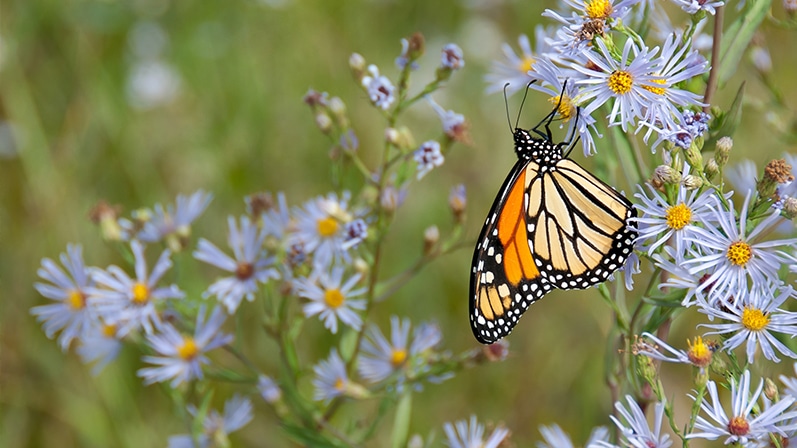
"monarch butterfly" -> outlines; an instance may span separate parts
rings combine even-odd
[[[470,287],[470,320],[474,337],[483,344],[491,344],[508,335],[528,307],[553,289],[584,289],[602,282],[623,265],[632,251],[637,232],[633,219],[638,213],[627,198],[570,159],[568,155],[579,139],[554,144],[549,126],[559,110],[558,106],[533,128],[526,130],[515,126],[513,133],[517,161],[501,187],[478,238],[473,257]],[[538,129],[544,124],[546,134]]]

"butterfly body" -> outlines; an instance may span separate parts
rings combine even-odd
[[[470,322],[475,337],[480,343],[490,344],[508,335],[526,309],[553,289],[585,289],[607,280],[618,268],[622,267],[633,249],[637,231],[630,220],[637,213],[628,199],[563,154],[569,143],[554,143],[548,138],[535,138],[528,130],[516,128],[514,132],[515,150],[518,160],[502,186],[478,238],[473,258],[470,288]]]

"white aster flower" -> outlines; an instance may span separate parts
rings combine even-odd
[[[356,214],[349,209],[350,192],[346,191],[339,197],[334,193],[312,199],[299,208],[294,208],[294,214],[296,221],[296,227],[290,235],[289,240],[291,247],[299,245],[304,253],[313,255],[315,264],[328,265],[333,262],[341,261],[348,262],[350,258],[349,251],[357,246],[362,239],[358,238],[352,239],[347,232],[347,224],[356,219]]]
[[[677,5],[681,7],[681,9],[690,14],[694,15],[700,11],[705,11],[713,15],[716,13],[716,9],[724,5],[725,1],[709,0],[671,0]]]
[[[646,416],[631,395],[627,395],[626,400],[628,407],[626,408],[621,401],[615,402],[615,408],[625,422],[625,424],[613,415],[610,417],[622,434],[622,438],[626,446],[636,448],[669,448],[673,443],[668,434],[661,434],[661,426],[664,415],[665,405],[663,402],[657,402],[654,407],[653,430],[649,427]],[[598,442],[595,446],[602,447],[610,447],[613,446],[605,442]]]
[[[171,250],[178,251],[185,245],[179,241],[190,236],[190,226],[205,210],[212,199],[212,194],[199,190],[189,196],[178,195],[176,199],[176,207],[170,204],[165,208],[160,204],[155,204],[154,211],[144,225],[142,230],[137,233],[136,238],[146,243],[151,243],[166,240]]]
[[[700,404],[701,409],[709,419],[699,415],[696,420],[694,432],[685,436],[689,439],[700,438],[711,440],[722,438],[725,445],[736,443],[745,446],[749,444],[757,444],[768,439],[770,433],[785,435],[784,430],[788,429],[781,424],[794,416],[795,412],[785,412],[796,400],[790,396],[784,396],[779,402],[753,417],[751,413],[762,392],[764,384],[763,378],[751,396],[750,389],[750,372],[746,370],[743,374],[738,384],[733,378],[731,382],[731,399],[732,407],[730,417],[721,404],[716,384],[713,380],[707,382],[708,397],[704,397]]]
[[[358,331],[361,327],[362,319],[356,310],[364,310],[366,305],[365,299],[355,299],[365,293],[366,288],[354,288],[361,278],[361,274],[355,274],[344,283],[343,278],[344,270],[342,266],[333,267],[330,273],[326,268],[317,266],[316,271],[308,278],[300,278],[296,280],[297,295],[311,300],[302,307],[306,316],[310,317],[318,315],[326,327],[333,333],[337,332],[339,319],[345,324]]]
[[[553,27],[546,28],[541,25],[536,25],[534,39],[535,47],[532,51],[529,39],[525,34],[521,34],[518,38],[520,53],[516,53],[512,47],[507,43],[502,44],[502,49],[506,61],[493,61],[491,70],[484,78],[488,85],[486,92],[491,93],[499,92],[504,89],[504,85],[509,84],[506,91],[510,95],[526,87],[534,78],[529,72],[533,72],[533,66],[542,55],[552,50],[547,42],[548,36],[553,36]]]
[[[313,368],[316,376],[313,382],[315,389],[314,399],[318,401],[323,401],[327,402],[334,398],[344,395],[351,382],[346,371],[346,366],[336,349],[333,348],[328,359],[321,361]]]
[[[48,338],[53,338],[56,332],[61,331],[58,342],[62,350],[66,351],[73,339],[86,335],[92,326],[97,324],[97,318],[95,310],[87,304],[87,289],[93,286],[88,270],[84,264],[81,245],[67,245],[67,252],[60,255],[61,264],[66,268],[66,272],[51,259],[45,258],[41,261],[42,266],[37,272],[39,277],[49,283],[36,283],[35,287],[41,295],[57,303],[33,307],[30,311],[43,325],[44,330]]]
[[[700,310],[711,318],[720,318],[724,323],[700,325],[714,330],[706,334],[732,335],[723,342],[723,349],[729,351],[745,344],[748,363],[753,363],[756,350],[759,345],[765,358],[776,362],[780,361],[775,351],[792,358],[797,358],[796,354],[771,333],[775,332],[797,337],[797,313],[784,310],[780,308],[786,300],[794,295],[794,290],[790,287],[786,287],[779,292],[780,285],[772,284],[764,288],[760,287],[754,288],[746,294],[736,295],[729,301],[719,301],[711,305],[705,301],[699,302]]]
[[[435,141],[431,140],[423,143],[414,153],[414,159],[417,163],[417,179],[420,180],[422,178],[433,169],[442,165],[445,160],[440,148],[440,144]]]
[[[388,109],[395,100],[394,92],[395,88],[387,77],[380,75],[378,67],[372,64],[367,69],[370,74],[362,78],[362,84],[366,90],[372,103],[376,106],[384,110]]]
[[[576,80],[576,84],[583,87],[578,98],[579,102],[588,103],[585,107],[585,113],[589,115],[611,99],[615,100],[608,118],[610,124],[620,124],[624,132],[628,125],[634,125],[636,117],[642,118],[649,105],[658,100],[652,90],[660,87],[661,77],[653,74],[657,63],[652,57],[653,53],[646,48],[639,48],[633,39],[628,39],[625,44],[620,62],[615,60],[603,40],[597,39],[598,51],[590,51],[585,53],[588,59],[599,68],[593,69],[576,64],[571,67],[582,73],[582,78]]]
[[[709,225],[704,228],[693,228],[693,234],[683,239],[694,244],[699,256],[685,260],[683,265],[688,266],[692,274],[710,274],[697,290],[702,290],[710,287],[709,301],[724,300],[729,296],[748,289],[748,277],[752,283],[752,288],[765,286],[778,277],[778,271],[781,265],[792,260],[786,254],[779,250],[793,248],[797,239],[791,239],[755,242],[759,236],[765,235],[769,229],[784,219],[777,213],[771,213],[748,232],[747,221],[750,195],[749,192],[743,204],[737,225],[731,202],[729,210],[725,210],[718,197],[714,197],[715,209],[711,204],[706,205],[714,211],[713,215],[720,225]]]
[[[206,352],[231,343],[233,339],[232,335],[221,333],[220,328],[226,318],[224,312],[219,308],[215,308],[206,322],[205,319],[205,308],[201,307],[198,314],[194,334],[190,336],[181,334],[171,323],[166,323],[161,326],[160,333],[148,335],[148,343],[159,356],[144,356],[143,361],[158,366],[143,368],[138,371],[138,376],[143,377],[145,384],[149,384],[171,380],[171,387],[175,387],[182,383],[195,379],[203,379],[202,366],[211,362],[205,355]]]
[[[266,236],[265,230],[261,229],[246,216],[240,217],[240,228],[234,217],[230,216],[228,220],[228,246],[233,250],[234,258],[224,253],[213,244],[204,238],[200,239],[197,249],[193,254],[196,259],[203,261],[233,274],[232,276],[222,278],[216,281],[203,293],[203,297],[216,296],[219,302],[225,305],[230,314],[234,313],[244,297],[249,301],[254,300],[254,295],[261,284],[265,284],[271,279],[278,278],[280,274],[272,267],[275,257],[267,257],[263,247],[263,242]]]
[[[485,427],[481,424],[479,424],[475,416],[471,416],[469,422],[464,420],[457,421],[453,424],[449,423],[444,423],[444,431],[446,435],[448,446],[452,448],[470,448],[474,447],[487,448],[497,448],[509,435],[509,430],[502,426],[497,426],[485,441]]]
[[[543,437],[544,442],[537,442],[537,448],[575,448],[570,438],[557,424],[548,426],[540,426],[539,430]],[[609,430],[605,427],[596,427],[591,433],[587,442],[584,446],[588,448],[596,446],[600,443],[607,443],[609,440]]]
[[[106,323],[119,326],[119,336],[123,336],[135,329],[142,327],[147,334],[153,333],[153,324],[159,327],[160,321],[157,306],[166,300],[183,298],[185,294],[175,285],[164,287],[157,287],[158,282],[172,265],[170,258],[171,254],[170,250],[164,250],[150,273],[148,273],[143,244],[134,239],[130,244],[134,257],[136,279],[131,278],[127,273],[117,266],[110,266],[107,270],[93,269],[90,274],[98,286],[87,289],[89,304],[95,307]]]
[[[117,326],[105,324],[96,321],[86,333],[80,337],[80,344],[76,350],[83,363],[88,364],[93,364],[92,371],[92,375],[98,375],[104,368],[108,364],[116,358],[122,347],[122,342],[117,336]]]

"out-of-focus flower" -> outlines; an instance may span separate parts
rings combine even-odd
[[[504,440],[508,438],[510,434],[509,430],[502,426],[495,428],[491,434],[485,439],[485,429],[484,425],[478,423],[476,416],[471,416],[469,421],[463,420],[458,421],[453,424],[447,422],[444,426],[444,430],[448,444],[452,448],[469,448],[473,447],[490,448],[498,448]]]
[[[253,419],[253,406],[249,399],[237,395],[225,402],[223,414],[219,414],[217,410],[210,410],[202,421],[202,432],[198,439],[200,448],[208,448],[215,445],[214,441],[221,440],[227,440],[229,434],[241,429]],[[177,435],[169,438],[168,448],[197,448],[191,435]],[[194,407],[189,405],[189,413],[196,418],[199,411]]]
[[[417,179],[421,179],[434,168],[442,165],[445,159],[440,149],[440,144],[435,141],[431,140],[423,143],[414,153],[414,158],[418,165],[417,172]]]
[[[369,75],[364,76],[361,81],[367,92],[372,103],[376,106],[384,110],[388,109],[395,100],[394,92],[395,88],[387,77],[380,75],[379,70],[376,65],[368,65],[368,71]]]

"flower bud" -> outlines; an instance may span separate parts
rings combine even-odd
[[[360,83],[365,73],[366,69],[366,62],[362,55],[353,52],[349,59],[349,65],[353,75],[358,84]]]
[[[724,136],[717,141],[716,146],[716,151],[715,158],[719,166],[722,167],[727,164],[729,158],[729,154],[733,146],[733,141],[729,136]]]
[[[797,198],[789,197],[783,199],[781,213],[782,216],[792,221],[797,215]]]
[[[432,225],[425,230],[424,235],[424,249],[423,251],[425,255],[430,254],[436,246],[439,241],[440,235],[439,230],[436,225]]]
[[[321,131],[325,134],[327,134],[331,131],[333,123],[331,119],[327,114],[323,112],[319,112],[315,117],[316,124]]]
[[[664,185],[674,185],[680,183],[682,177],[680,172],[667,165],[660,165],[655,170],[651,182],[653,186],[659,188]]]
[[[693,170],[694,174],[700,175],[702,174],[703,166],[703,160],[702,155],[700,150],[700,146],[702,146],[702,137],[696,137],[693,142],[687,149],[683,150],[683,154],[687,162]],[[700,141],[698,145],[698,140]]]
[[[355,272],[361,274],[363,279],[367,278],[367,275],[370,269],[369,264],[363,259],[358,257],[353,261],[353,265]]]
[[[397,129],[390,127],[385,129],[385,141],[394,146],[399,146],[399,143],[401,135]]]
[[[710,180],[716,176],[719,172],[719,167],[715,158],[714,157],[708,159],[704,168],[704,172],[707,178]]]
[[[767,398],[771,401],[776,403],[779,399],[779,394],[778,389],[775,383],[769,378],[765,378],[764,393]]]
[[[92,222],[100,225],[101,233],[102,237],[107,241],[118,241],[122,240],[122,229],[118,222],[118,218],[121,211],[121,205],[112,206],[102,199],[89,211],[89,217]]]
[[[693,190],[699,188],[703,185],[703,181],[700,177],[689,174],[690,175],[683,176],[681,183],[685,189],[689,190]]]
[[[786,12],[792,17],[794,16],[795,12],[797,12],[797,0],[783,0],[783,7]]]
[[[452,212],[457,223],[461,224],[464,222],[467,200],[465,187],[462,183],[452,188],[449,198],[449,205]]]

